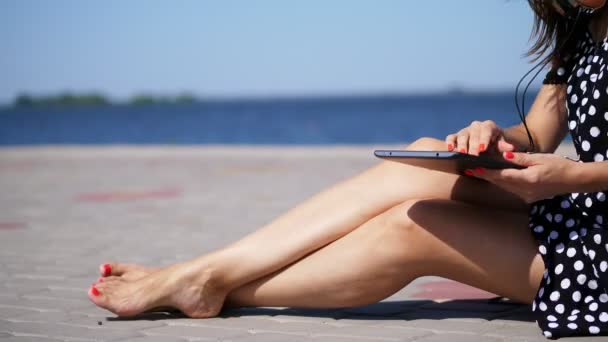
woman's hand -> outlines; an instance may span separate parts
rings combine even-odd
[[[581,177],[577,177],[576,169],[581,164],[569,159],[553,154],[535,154],[504,152],[503,157],[513,163],[528,167],[524,169],[509,169],[495,170],[478,168],[475,170],[466,170],[466,174],[480,178],[493,183],[507,191],[513,193],[528,203],[552,197],[559,194],[578,192],[577,188],[580,187]]]
[[[456,151],[473,155],[479,155],[480,152],[484,152],[489,150],[500,153],[515,150],[515,146],[505,139],[503,129],[496,125],[494,121],[488,120],[483,122],[477,121],[473,121],[469,126],[464,128],[455,134],[451,134],[446,137],[446,143],[449,151]]]

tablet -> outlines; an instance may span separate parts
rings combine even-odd
[[[479,167],[489,169],[503,169],[507,168],[524,169],[525,167],[498,158],[481,155],[477,156],[457,152],[441,151],[418,151],[396,150],[376,150],[374,153],[376,157],[420,167],[445,172],[457,174],[464,174],[465,170]]]

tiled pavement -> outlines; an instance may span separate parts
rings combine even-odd
[[[97,265],[106,260],[138,262],[148,265],[165,265],[192,257],[219,247],[243,235],[322,188],[374,164],[369,148],[330,147],[302,148],[190,147],[168,148],[153,147],[61,148],[0,148],[0,341],[101,340],[156,341],[415,341],[546,341],[536,326],[527,306],[497,299],[491,294],[439,278],[420,278],[387,300],[367,307],[337,310],[304,310],[285,308],[265,308],[230,310],[218,318],[195,320],[168,313],[149,314],[133,319],[119,319],[91,304],[86,297],[87,287],[97,278]],[[585,341],[599,341],[603,338],[586,338]]]

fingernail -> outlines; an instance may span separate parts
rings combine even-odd
[[[102,266],[103,270],[103,276],[109,276],[111,273],[111,266],[109,264],[105,264]]]
[[[466,171],[465,169],[465,174],[469,176],[474,176],[474,174],[472,170],[468,169]]]
[[[91,293],[95,296],[99,296],[100,294],[100,293],[94,285],[91,288]]]
[[[103,282],[103,277],[101,277],[96,281],[100,283]]]
[[[508,151],[504,153],[505,158],[508,159],[512,159],[514,158],[514,154],[512,152]]]
[[[485,173],[485,169],[480,167],[478,167],[474,170],[480,175],[483,175]]]
[[[462,148],[458,151],[461,153],[466,153],[466,149],[464,148]]]
[[[448,144],[447,147],[448,151],[453,151],[454,147],[452,144]]]
[[[480,144],[479,146],[479,150],[480,152],[484,152],[485,150],[485,144]]]

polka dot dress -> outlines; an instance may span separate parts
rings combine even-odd
[[[606,198],[607,190],[603,192],[565,194],[533,203],[529,214],[529,225],[538,244],[538,249],[544,261],[546,269],[532,306],[539,326],[547,338],[590,335],[608,335],[608,202]],[[580,162],[603,162],[608,160],[608,38],[597,44],[584,24],[577,34],[577,43],[571,55],[564,57],[560,66],[549,71],[544,84],[567,83],[568,125]]]

